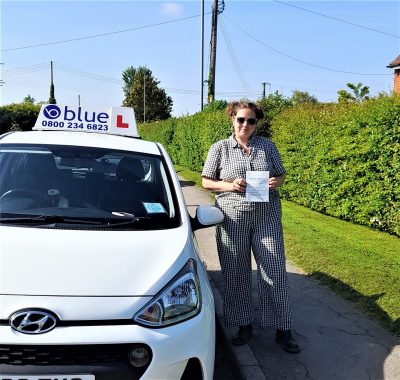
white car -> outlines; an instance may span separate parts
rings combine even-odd
[[[211,206],[198,206],[196,219],[188,215],[178,179],[169,156],[160,144],[138,139],[135,123],[130,137],[114,134],[114,128],[129,128],[117,117],[119,124],[112,125],[113,113],[97,117],[102,123],[90,123],[82,116],[74,121],[71,108],[44,105],[34,131],[8,133],[0,136],[0,379],[4,380],[203,379],[213,379],[215,340],[215,312],[212,292],[204,266],[199,258],[193,232],[197,228],[206,227],[222,222],[222,214]],[[74,111],[75,118],[84,112],[80,109]]]

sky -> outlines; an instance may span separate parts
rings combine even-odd
[[[201,107],[201,6],[202,0],[172,1],[57,1],[1,1],[0,105],[21,102],[28,94],[38,101],[48,101],[50,85],[50,62],[53,61],[55,96],[58,104],[91,107],[121,106],[124,98],[122,72],[129,67],[147,66],[173,101],[173,116],[180,116],[197,113]],[[218,18],[218,31],[215,86],[216,98],[231,101],[243,98],[257,100],[262,96],[265,82],[266,95],[278,91],[289,98],[295,90],[308,92],[322,102],[337,101],[337,91],[345,88],[348,82],[369,86],[371,95],[391,91],[393,87],[393,70],[385,67],[400,54],[400,1],[331,1],[225,0],[225,8]],[[204,1],[204,80],[208,78],[212,1]],[[204,84],[204,104],[206,104],[207,88]]]

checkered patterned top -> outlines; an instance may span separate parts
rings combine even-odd
[[[231,181],[237,178],[246,178],[246,171],[270,171],[270,177],[276,177],[285,174],[285,170],[279,153],[275,145],[269,139],[259,136],[252,136],[247,145],[250,150],[250,155],[247,156],[236,140],[231,136],[227,139],[221,140],[212,145],[210,149],[202,172],[202,176],[215,179]],[[236,201],[240,200],[246,202],[244,193],[234,192],[223,192],[216,195],[219,200],[222,198],[229,200]],[[269,195],[278,195],[277,190],[271,190]]]

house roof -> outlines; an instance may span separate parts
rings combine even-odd
[[[400,66],[400,54],[394,61],[390,62],[388,66],[386,67],[391,68],[398,66]]]

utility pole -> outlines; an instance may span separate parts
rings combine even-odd
[[[264,99],[266,97],[265,86],[267,85],[271,86],[271,83],[266,82],[262,82],[263,88],[263,94],[262,98]]]
[[[217,30],[218,14],[223,12],[225,5],[223,0],[221,2],[221,3],[217,0],[213,0],[212,24],[211,36],[210,47],[210,63],[208,85],[208,104],[214,103],[215,97],[215,82],[216,60],[217,35]]]
[[[201,83],[201,89],[200,94],[201,100],[200,98],[201,104],[201,111],[203,111],[204,91],[204,0],[201,0]]]
[[[80,95],[78,95],[78,105],[80,108]]]
[[[0,86],[3,86],[5,82],[3,81],[5,80],[0,79]],[[0,65],[3,65],[5,63],[1,62],[0,61]]]

